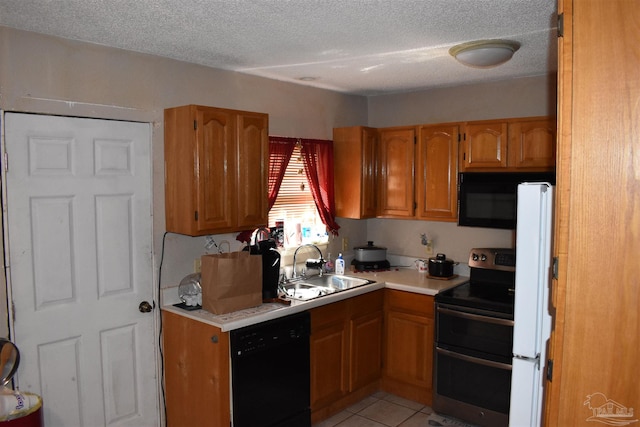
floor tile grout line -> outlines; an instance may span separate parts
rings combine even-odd
[[[378,392],[364,398],[360,401],[343,410],[342,412],[349,415],[344,419],[339,421],[334,427],[337,427],[349,425],[348,421],[356,416],[379,424],[388,427],[396,427],[401,425],[414,416],[430,406],[423,404],[399,397],[399,396],[384,392]],[[374,419],[362,414],[363,411],[380,401],[384,401],[389,404],[402,408],[410,410],[412,413],[406,418],[399,423],[394,425],[389,425],[379,420]],[[401,402],[395,401],[399,398],[408,402],[412,402],[420,405],[419,409],[406,405]],[[353,408],[369,398],[369,403],[365,406],[359,408],[355,410]]]

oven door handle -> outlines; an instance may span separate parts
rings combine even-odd
[[[472,363],[478,364],[490,367],[500,369],[512,371],[512,365],[508,364],[474,357],[443,349],[439,347],[436,347],[436,352],[455,358]]]
[[[506,326],[513,326],[515,321],[507,319],[495,318],[456,310],[440,307],[436,310],[440,313],[450,315],[456,317],[479,321],[487,323],[491,323]]]

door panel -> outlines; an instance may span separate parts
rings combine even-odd
[[[6,118],[6,149],[9,166],[5,176],[7,217],[6,222],[10,289],[14,306],[13,339],[21,351],[21,362],[17,377],[19,388],[42,395],[45,425],[100,426],[158,425],[158,400],[155,355],[154,313],[141,313],[137,306],[144,300],[154,302],[151,260],[151,206],[150,129],[149,124],[7,113]]]
[[[379,215],[385,217],[412,217],[414,213],[414,160],[415,128],[392,128],[380,130],[379,160],[380,164],[379,197]]]

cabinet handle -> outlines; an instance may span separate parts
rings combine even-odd
[[[448,356],[469,362],[499,369],[512,371],[512,365],[479,358],[473,357],[443,349],[437,346],[436,349],[437,353],[443,354]]]
[[[437,307],[437,312],[454,317],[464,318],[465,319],[506,326],[513,326],[514,322],[513,320],[497,318],[490,317],[479,314],[477,314],[459,311],[441,307]]]
[[[211,342],[215,344],[217,344],[219,341],[219,339],[217,335],[215,335],[211,337]]]

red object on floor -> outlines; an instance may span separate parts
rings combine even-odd
[[[42,405],[41,400],[36,407],[32,408],[32,412],[31,412],[26,415],[19,418],[14,419],[6,421],[0,421],[0,427],[44,427],[43,417],[42,410]]]

